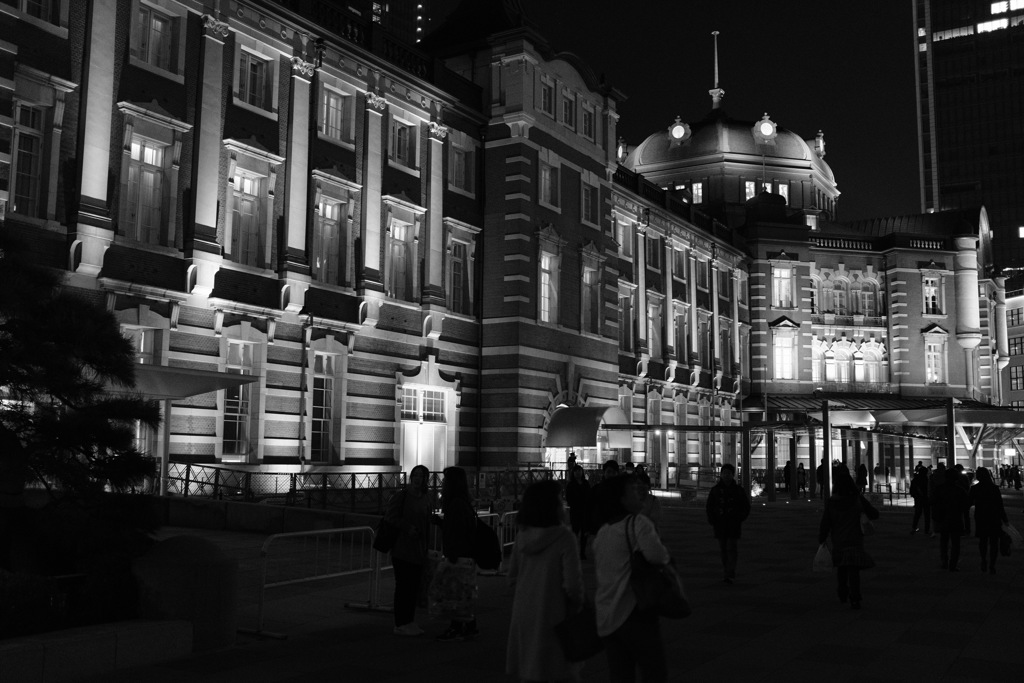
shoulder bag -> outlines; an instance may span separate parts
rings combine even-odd
[[[635,548],[632,537],[635,533],[635,514],[626,521],[626,532],[631,561],[630,583],[636,597],[638,609],[642,612],[670,618],[683,618],[689,616],[692,611],[681,580],[672,563],[659,565],[648,562],[639,548]]]

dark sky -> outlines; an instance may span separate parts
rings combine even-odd
[[[826,159],[835,174],[840,193],[839,219],[849,220],[920,212],[914,91],[915,41],[909,0],[871,0],[855,2],[812,0],[779,0],[771,3],[748,0],[521,0],[527,15],[538,25],[554,50],[575,52],[629,98],[620,105],[619,133],[630,144],[637,144],[653,132],[665,130],[677,114],[685,121],[699,120],[710,110],[714,71],[712,30],[719,30],[719,81],[726,93],[722,106],[733,119],[754,121],[767,112],[776,123],[808,139],[821,130],[825,133]],[[456,0],[433,0],[435,26]]]

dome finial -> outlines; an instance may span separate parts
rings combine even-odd
[[[711,33],[713,37],[714,45],[714,88],[708,91],[712,98],[713,109],[718,109],[720,106],[720,102],[725,93],[723,89],[719,87],[719,68],[718,59],[717,38],[720,32],[716,30]]]

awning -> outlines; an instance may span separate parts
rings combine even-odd
[[[164,400],[178,400],[222,389],[233,388],[256,381],[258,376],[197,369],[143,364],[135,365],[136,384],[133,393],[138,393],[149,399]],[[107,388],[114,393],[127,393],[123,390]]]
[[[546,447],[595,447],[598,442],[598,431],[604,431],[602,442],[611,448],[631,448],[631,433],[625,430],[603,430],[603,423],[622,425],[630,423],[627,417],[620,408],[613,406],[609,407],[563,407],[555,410],[548,424],[546,443]]]

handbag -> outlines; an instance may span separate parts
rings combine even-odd
[[[693,612],[683,587],[682,581],[670,559],[669,564],[658,565],[648,562],[639,549],[634,549],[630,531],[635,524],[636,515],[632,515],[627,522],[626,532],[631,561],[630,583],[637,601],[637,608],[642,612],[670,618],[685,618]]]
[[[1011,545],[1014,546],[1019,547],[1024,544],[1024,540],[1018,530],[1011,524],[1005,524],[1002,528],[1005,533],[1010,537]]]
[[[832,555],[826,544],[822,543],[819,547],[814,557],[812,565],[812,571],[817,572],[824,572],[831,571],[833,567]]]
[[[603,642],[597,632],[595,607],[591,602],[585,602],[579,611],[569,614],[566,619],[554,626],[555,633],[567,662],[582,662],[598,654],[604,647]]]

